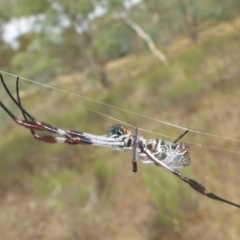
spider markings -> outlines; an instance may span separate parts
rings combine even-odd
[[[137,127],[134,135],[129,131],[120,125],[115,125],[109,129],[106,135],[100,136],[77,131],[64,130],[46,123],[40,122],[30,115],[22,106],[19,95],[19,78],[16,79],[16,83],[17,101],[12,95],[6,85],[1,74],[0,73],[0,78],[3,86],[9,96],[21,111],[24,118],[24,120],[20,120],[8,110],[8,109],[0,100],[0,105],[5,111],[17,124],[30,130],[34,138],[37,140],[49,143],[85,144],[112,148],[113,150],[126,151],[134,151],[132,162],[134,172],[137,172],[137,155],[141,161],[146,164],[151,164],[162,167],[176,176],[198,192],[212,199],[220,201],[234,206],[240,208],[240,205],[236,204],[207,191],[205,187],[196,181],[186,177],[176,170],[176,168],[184,167],[190,164],[190,157],[188,151],[188,145],[184,143],[178,143],[176,142],[189,132],[187,130],[173,142],[170,142],[166,140],[157,139],[145,140],[142,136],[138,136],[138,131]],[[36,134],[36,130],[42,132],[51,133],[48,135]],[[57,137],[50,135],[54,133]]]

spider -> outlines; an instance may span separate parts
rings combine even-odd
[[[23,108],[19,95],[19,78],[16,79],[16,89],[17,99],[15,99],[9,90],[4,81],[2,74],[0,74],[0,78],[3,86],[8,95],[21,111],[24,119],[20,121],[0,100],[0,105],[13,120],[17,124],[30,130],[32,135],[36,140],[48,143],[65,143],[73,145],[80,144],[84,144],[96,146],[107,147],[120,151],[133,151],[132,168],[133,172],[137,172],[137,158],[139,158],[142,163],[149,164],[162,167],[176,176],[195,190],[200,193],[212,199],[220,201],[234,206],[240,208],[240,205],[237,204],[218,196],[213,193],[207,191],[205,187],[196,181],[185,176],[180,172],[175,169],[188,166],[191,161],[188,150],[189,148],[186,143],[177,143],[182,137],[188,133],[188,129],[173,142],[160,139],[153,139],[147,140],[143,137],[138,135],[138,127],[135,131],[135,135],[121,125],[115,125],[108,129],[107,134],[100,136],[79,131],[69,130],[64,130],[46,123],[37,121],[36,119]],[[36,130],[46,134],[47,135],[35,133]]]

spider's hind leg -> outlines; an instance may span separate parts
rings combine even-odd
[[[179,136],[173,143],[176,143],[182,138],[189,132],[189,129],[187,129],[184,133]]]

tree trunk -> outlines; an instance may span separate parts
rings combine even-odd
[[[107,89],[108,88],[110,87],[110,83],[107,75],[106,68],[106,64],[101,64],[100,62],[99,66],[100,80],[102,86]]]
[[[191,40],[196,43],[198,39],[198,33],[196,25],[196,21],[195,21],[193,16],[189,9],[189,8],[186,3],[185,0],[178,0],[181,8],[182,10],[184,20],[186,28],[187,28],[188,34]]]

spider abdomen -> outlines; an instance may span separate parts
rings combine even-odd
[[[184,143],[173,143],[166,140],[158,139],[149,139],[146,144],[146,148],[150,151],[151,151],[154,156],[155,157],[169,166],[173,168],[180,168],[185,167],[189,165],[191,161],[188,151],[188,145]],[[140,153],[139,156],[141,160],[145,163],[147,163],[149,159],[150,160],[148,156],[144,153]],[[156,165],[158,164],[154,163],[152,163]]]

